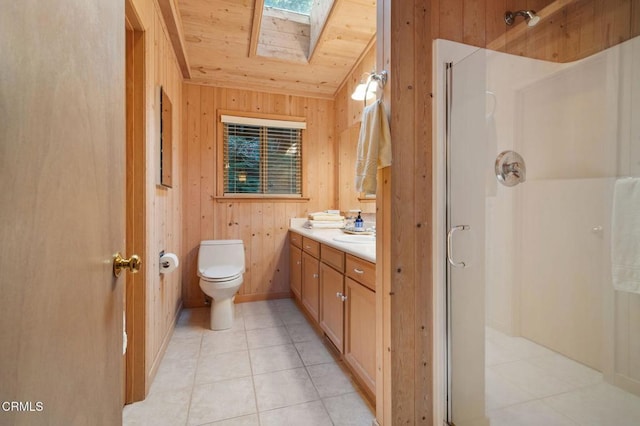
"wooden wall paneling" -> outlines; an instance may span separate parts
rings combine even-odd
[[[431,8],[415,6],[414,52],[416,72],[414,78],[415,90],[414,113],[416,117],[414,134],[415,142],[414,148],[415,168],[413,176],[414,182],[414,220],[411,227],[416,242],[414,255],[416,288],[414,300],[415,320],[415,417],[419,423],[433,418],[433,403],[426,401],[434,401],[433,377],[433,316],[432,245],[433,238],[432,215],[433,209],[431,193],[434,181],[432,170],[432,144],[426,142],[433,137],[432,121],[421,117],[433,117],[432,76],[432,35],[428,26],[421,23],[431,21]],[[465,42],[485,44],[485,3],[478,1],[472,9],[465,0]],[[470,27],[466,23],[469,17],[478,23]],[[467,15],[468,8],[474,11]]]
[[[640,35],[640,2],[636,1],[631,1],[631,8],[630,15],[631,23],[630,27],[631,31],[631,39],[639,35]]]
[[[486,23],[485,40],[486,44],[492,43],[496,45],[495,50],[504,51],[506,42],[505,33],[506,25],[504,21],[504,15],[507,10],[507,0],[486,0],[486,10],[485,25]]]
[[[339,135],[348,128],[348,106],[351,99],[350,96],[352,92],[349,92],[346,85],[344,85],[337,94],[334,102],[335,114],[335,134]]]
[[[214,223],[215,217],[214,200],[216,176],[214,165],[217,159],[217,153],[214,146],[217,122],[217,118],[215,108],[215,90],[211,87],[200,87],[200,117],[201,121],[200,126],[201,133],[200,144],[200,193],[201,199],[200,204],[201,210],[200,217],[201,221],[200,228],[200,240],[214,239]]]
[[[439,0],[439,26],[440,30],[439,37],[445,39],[462,43],[464,39],[464,24],[463,19],[464,13],[464,0]]]
[[[564,10],[548,18],[542,20],[534,27],[528,27],[525,38],[526,42],[525,48],[523,55],[530,57],[557,62],[560,58],[563,41],[565,34],[564,25],[566,20]]]
[[[250,293],[253,294],[259,294],[264,293],[265,288],[264,283],[265,268],[264,267],[262,242],[263,234],[263,203],[251,203],[251,215],[252,235],[251,246],[252,262],[251,266],[252,270],[251,282],[249,283]]]
[[[364,105],[364,101],[355,101],[351,99],[351,95],[363,77],[364,73],[379,72],[383,69],[376,66],[376,51],[375,44],[372,44],[370,48],[362,58],[359,64],[353,71],[351,77],[348,81],[347,88],[348,115],[349,119],[347,123],[348,127],[361,122]],[[369,104],[374,100],[369,100],[368,103]]]
[[[391,372],[393,388],[392,415],[392,424],[414,424],[416,407],[415,382],[418,373],[416,369],[416,314],[415,310],[416,280],[415,248],[417,244],[415,230],[415,171],[415,133],[416,72],[428,72],[428,70],[416,70],[416,53],[415,35],[417,22],[414,13],[418,2],[391,2],[391,74],[393,81],[393,90],[391,96],[391,126],[392,150],[393,164],[402,166],[392,168],[391,191],[392,195],[391,212],[392,239],[390,250],[392,275],[391,290],[391,345],[392,349]],[[447,2],[449,14],[443,14],[442,6],[440,10],[442,19],[455,17],[460,32],[450,33],[461,41],[462,29],[460,23],[462,1]]]
[[[253,254],[251,248],[251,244],[253,240],[252,235],[252,231],[251,210],[252,204],[248,203],[237,203],[237,207],[239,220],[239,233],[238,237],[243,240],[245,247],[245,262],[247,266],[247,271],[245,272],[244,279],[247,284],[243,284],[243,287],[241,288],[242,294],[251,294],[251,284],[253,280],[253,272],[251,267],[249,266],[253,264]]]
[[[631,5],[630,0],[619,0],[612,2],[609,0],[590,0],[594,2],[595,12],[595,18],[593,22],[595,29],[595,40],[596,52],[605,49],[621,42],[629,37],[631,33],[630,20]]]
[[[566,9],[563,14],[564,26],[564,36],[562,39],[562,45],[560,53],[561,58],[578,58],[583,51],[589,46],[593,48],[595,35],[593,31],[593,25],[589,25],[589,22],[593,22],[595,15],[594,3],[591,1],[584,1],[567,5]]]
[[[210,231],[214,234],[206,238],[240,238],[245,242],[247,270],[242,287],[236,301],[257,300],[261,298],[288,295],[287,231],[290,217],[302,217],[311,209],[330,208],[337,203],[334,172],[336,166],[334,128],[334,103],[330,101],[233,89],[209,87],[185,84],[185,116],[197,115],[199,119],[185,118],[185,133],[189,149],[197,141],[197,151],[188,151],[184,161],[185,174],[189,180],[189,192],[186,196],[185,209],[186,221],[195,221],[198,225],[186,244],[197,255],[197,245]],[[217,161],[215,157],[220,155],[221,147],[218,143],[221,129],[217,115],[219,110],[229,110],[271,114],[281,114],[307,117],[308,128],[305,132],[304,165],[308,178],[304,185],[310,196],[310,201],[212,200],[208,187],[214,188],[222,183],[207,177],[212,172],[215,180]],[[184,276],[185,286],[195,296],[195,306],[201,306],[202,295],[199,291],[195,266]],[[206,115],[215,114],[215,121],[213,127]],[[323,188],[319,190],[319,178],[324,179]],[[211,145],[213,156],[208,152]]]
[[[200,87],[195,85],[184,84],[186,110],[184,119],[185,127],[184,131],[185,137],[184,141],[186,157],[184,168],[185,187],[184,191],[185,199],[184,208],[186,245],[185,250],[185,270],[183,280],[183,295],[186,307],[203,306],[204,296],[199,287],[197,275],[197,258],[199,246],[201,239],[201,198],[200,194],[201,186],[200,172],[201,160],[201,147],[200,143],[201,125],[200,109],[201,105]],[[195,287],[193,284],[195,276]]]
[[[463,25],[463,43],[476,46],[486,46],[486,4],[488,0],[464,0],[463,5],[463,13],[461,17]]]
[[[278,255],[278,259],[276,272],[278,273],[278,286],[276,290],[280,293],[289,293],[289,278],[290,274],[289,267],[289,255],[288,232],[290,221],[290,217],[288,214],[288,203],[276,203],[275,209],[276,241],[276,252]]]
[[[264,280],[262,283],[262,293],[270,293],[274,292],[273,286],[274,282],[275,268],[274,260],[275,256],[274,229],[274,213],[273,202],[263,202],[262,227],[262,262],[264,270]]]

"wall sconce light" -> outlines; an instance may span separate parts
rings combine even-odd
[[[377,89],[377,85],[371,85],[371,74],[365,73],[356,87],[354,91],[351,96],[352,99],[358,101],[363,101],[366,99],[371,99],[375,97]]]
[[[358,101],[364,101],[366,107],[366,100],[371,99],[376,97],[378,88],[384,88],[387,81],[387,71],[382,70],[379,74],[374,72],[363,74],[363,78],[357,86],[351,96],[352,99]]]

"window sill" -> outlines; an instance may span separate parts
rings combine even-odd
[[[376,198],[374,197],[358,197],[358,201],[363,202],[376,202]]]
[[[215,196],[211,198],[219,203],[230,202],[230,201],[235,202],[306,202],[310,201],[310,197],[288,196],[284,195],[280,196],[276,195],[265,195],[261,196],[253,194],[251,195],[233,195]]]

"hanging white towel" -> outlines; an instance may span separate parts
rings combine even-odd
[[[356,191],[368,194],[375,194],[377,183],[377,169],[391,165],[391,141],[389,125],[387,117],[382,100],[378,100],[364,109],[362,119],[357,150],[356,170],[355,177],[355,187]]]
[[[616,181],[614,189],[612,220],[611,244],[612,278],[614,289],[622,291],[640,293],[640,178],[623,178]]]

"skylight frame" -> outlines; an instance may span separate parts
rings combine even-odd
[[[311,15],[311,10],[313,6],[313,0],[292,0],[292,2],[298,4],[302,4],[307,3],[307,7],[305,11],[290,9],[278,4],[272,4],[273,0],[264,0],[264,8],[270,8],[287,11],[288,12],[309,16]]]

